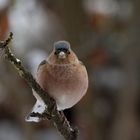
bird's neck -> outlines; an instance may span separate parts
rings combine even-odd
[[[79,61],[77,57],[76,56],[72,57],[68,57],[64,59],[61,59],[55,57],[57,56],[52,56],[50,55],[47,60],[48,63],[52,65],[70,65],[79,63]]]

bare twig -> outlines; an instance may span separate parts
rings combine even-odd
[[[69,123],[63,113],[58,111],[57,110],[56,104],[54,99],[50,97],[48,93],[41,88],[39,84],[38,84],[34,78],[31,73],[26,70],[25,69],[22,64],[20,60],[18,59],[13,55],[9,46],[9,44],[11,41],[13,37],[13,33],[10,33],[9,38],[2,42],[1,40],[0,44],[0,48],[4,50],[5,57],[8,61],[12,63],[15,68],[16,68],[20,76],[26,80],[30,87],[36,91],[36,92],[42,99],[47,106],[47,108],[46,112],[42,114],[43,115],[39,117],[46,118],[47,118],[52,121],[58,130],[64,137],[67,140],[76,140],[78,135],[78,133],[77,129],[71,127]],[[38,115],[36,114],[32,114],[33,116]]]

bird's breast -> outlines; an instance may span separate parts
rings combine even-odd
[[[51,66],[46,70],[48,71],[42,71],[39,75],[38,77],[39,83],[42,87],[43,88],[48,91],[48,93],[56,100],[58,107],[59,105],[59,110],[71,107],[79,101],[85,93],[87,89],[88,84],[87,73],[85,67],[80,67],[76,65],[65,65],[63,66]]]

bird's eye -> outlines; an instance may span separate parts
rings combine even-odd
[[[67,53],[68,50],[64,48],[61,50],[66,53]]]
[[[67,54],[70,54],[70,51],[68,49],[64,48],[59,48],[58,50],[57,48],[54,54],[56,55],[60,53],[62,51]]]
[[[55,55],[59,54],[61,50],[56,50],[55,53]]]
[[[67,49],[64,48],[61,50],[67,54],[70,54],[70,51]]]

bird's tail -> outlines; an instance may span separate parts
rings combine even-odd
[[[37,100],[33,108],[30,113],[26,116],[25,120],[28,122],[38,122],[42,120],[43,119],[41,115],[44,113],[46,106],[43,101],[41,101]]]

